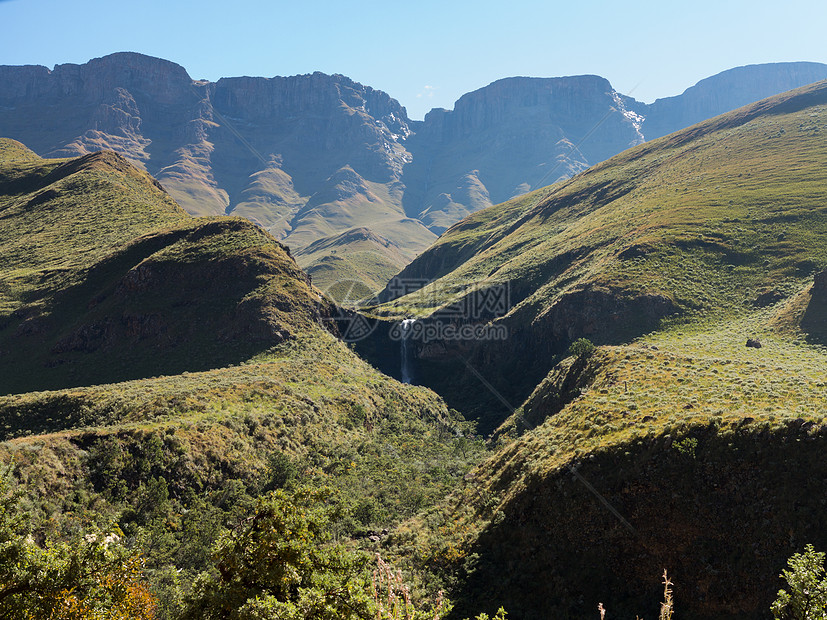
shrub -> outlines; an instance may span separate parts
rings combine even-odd
[[[197,577],[183,617],[188,619],[283,620],[354,620],[370,617],[370,602],[368,597],[367,556],[332,542],[329,530],[331,508],[326,503],[328,491],[301,488],[291,493],[278,490],[259,500],[252,515],[244,519],[217,543],[213,553],[213,568]]]
[[[583,338],[579,338],[571,344],[567,352],[568,356],[575,356],[579,358],[586,358],[592,354],[596,347],[589,339]]]
[[[19,504],[23,491],[14,483],[11,465],[0,465],[0,608],[3,618],[9,620],[31,620],[35,618],[49,618],[53,620],[88,620],[99,618],[150,620],[155,617],[156,602],[143,579],[143,559],[120,545],[118,533],[89,532],[69,542],[46,541],[38,546],[32,535],[29,521]]]
[[[789,592],[783,589],[779,591],[776,599],[771,608],[775,620],[821,620],[827,617],[827,579],[824,568],[825,553],[815,551],[812,545],[807,544],[803,554],[796,553],[788,561],[789,569],[782,571],[780,576],[786,580],[789,588]]]

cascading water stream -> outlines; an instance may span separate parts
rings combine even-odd
[[[402,382],[406,384],[411,384],[413,380],[413,351],[410,339],[413,327],[416,321],[415,319],[404,319],[401,323],[401,337],[400,341],[401,351],[401,374]]]

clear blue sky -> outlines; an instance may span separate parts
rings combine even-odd
[[[459,96],[502,77],[521,75],[548,77],[592,73],[608,78],[616,89],[644,101],[676,94],[703,78],[732,67],[752,63],[800,60],[827,62],[827,3],[823,0],[771,2],[714,0],[638,2],[499,0],[454,1],[342,0],[237,0],[230,2],[183,0],[0,0],[0,64],[43,64],[76,63],[117,51],[135,51],[168,59],[185,66],[191,77],[215,80],[223,76],[273,76],[313,72],[340,73],[390,94],[406,106],[411,118],[422,118],[431,107],[451,107]]]

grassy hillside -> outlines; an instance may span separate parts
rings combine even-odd
[[[0,463],[13,463],[37,542],[69,539],[90,528],[120,532],[125,545],[146,557],[146,575],[159,605],[158,618],[177,618],[196,574],[207,569],[213,543],[242,519],[261,496],[273,490],[304,485],[332,489],[337,514],[333,524],[335,537],[372,550],[395,524],[443,498],[482,453],[482,442],[468,438],[474,430],[429,389],[402,385],[363,362],[334,335],[336,307],[315,288],[284,247],[264,231],[237,217],[189,218],[151,178],[111,152],[71,160],[42,160],[16,142],[0,140],[0,277],[3,292],[0,333]]]
[[[827,352],[825,337],[827,302],[827,208],[822,200],[827,159],[827,84],[822,83],[758,103],[624,153],[572,179],[537,193],[481,212],[456,225],[399,276],[434,280],[429,286],[373,309],[384,317],[419,316],[426,326],[450,320],[452,306],[488,287],[510,286],[512,308],[492,323],[509,327],[506,341],[431,342],[417,346],[420,377],[489,425],[493,452],[440,507],[424,511],[398,531],[388,545],[402,557],[414,558],[450,587],[458,602],[455,619],[503,605],[516,617],[527,619],[594,617],[601,601],[612,617],[657,616],[664,568],[675,583],[675,609],[685,618],[767,618],[788,556],[810,543],[827,548],[823,507]],[[604,344],[591,353],[567,357],[566,348],[580,336]]]
[[[479,212],[448,230],[438,242],[401,273],[398,279],[433,279],[424,289],[386,303],[375,311],[386,316],[418,316],[432,322],[482,289],[501,287],[509,290],[511,310],[494,322],[508,327],[507,342],[465,342],[460,355],[511,401],[521,403],[573,340],[584,336],[600,343],[620,343],[662,326],[664,321],[684,323],[736,315],[794,294],[827,264],[827,210],[821,197],[827,180],[827,85],[823,82],[754,104],[625,152],[565,182],[521,199]],[[475,383],[473,374],[457,379],[464,365],[454,354],[460,347],[443,341],[438,361],[428,355],[436,346],[418,348],[422,378],[450,399],[496,424],[507,413],[493,396],[478,397],[455,386]],[[439,381],[450,375],[450,385]]]
[[[174,495],[183,498],[193,492],[219,491],[227,484],[242,484],[250,488],[267,484],[269,460],[276,453],[286,454],[307,469],[300,475],[347,489],[354,501],[362,497],[372,512],[362,525],[384,524],[401,515],[409,515],[447,490],[453,479],[464,471],[463,456],[455,448],[454,430],[464,427],[462,419],[449,412],[437,396],[425,388],[404,387],[363,363],[331,335],[319,332],[230,368],[59,391],[31,393],[0,397],[0,452],[15,457],[24,477],[41,477],[35,492],[55,510],[65,510],[72,501],[73,489],[101,493],[116,504],[151,478],[164,475]],[[95,461],[93,446],[105,444],[116,451],[127,450],[112,466],[123,470],[108,473],[106,481],[96,480],[94,471],[110,466]],[[145,465],[130,472],[128,463],[159,441],[163,444]],[[118,484],[123,477],[126,488],[108,489],[107,484]],[[466,457],[479,450],[470,446]]]
[[[185,214],[152,179],[112,153],[103,152],[74,160],[41,160],[12,141],[3,141],[0,156],[0,209],[4,216],[0,224],[0,279],[0,346],[5,352],[0,363],[0,392],[6,393],[89,384],[212,368],[242,361],[313,327],[328,307],[284,247],[266,233],[241,218],[192,218]]]
[[[392,241],[374,233],[369,228],[354,228],[337,235],[320,239],[296,252],[296,260],[311,277],[315,286],[340,303],[353,302],[372,296],[384,288],[387,282],[407,264],[412,256]]]
[[[4,215],[0,231],[0,273],[2,277],[0,308],[5,313],[10,313],[43,297],[45,291],[62,290],[77,282],[78,274],[139,235],[190,219],[152,178],[138,171],[122,158],[110,152],[102,152],[76,159],[44,160],[13,140],[0,139],[0,211]]]
[[[145,573],[160,604],[159,618],[177,618],[195,575],[207,568],[211,549],[220,535],[238,526],[259,497],[275,489],[303,486],[331,489],[337,516],[333,524],[336,538],[372,552],[388,529],[444,497],[479,458],[483,446],[458,435],[467,424],[428,389],[401,385],[362,362],[340,341],[320,330],[314,335],[306,334],[244,364],[228,368],[107,385],[0,397],[0,462],[15,462],[18,480],[27,491],[25,507],[34,522],[37,539],[68,536],[91,525],[122,532],[128,545],[146,557]]]

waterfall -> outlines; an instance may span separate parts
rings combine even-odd
[[[415,319],[406,319],[401,322],[401,336],[400,340],[401,352],[401,378],[403,383],[407,384],[411,384],[413,380],[413,351],[411,343],[409,341],[411,334],[412,327],[416,321]]]

